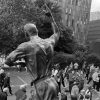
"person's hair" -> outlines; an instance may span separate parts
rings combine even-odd
[[[38,35],[38,31],[35,24],[31,23],[27,23],[24,27],[24,31],[30,36]]]

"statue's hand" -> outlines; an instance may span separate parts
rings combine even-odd
[[[50,18],[52,17],[51,13],[50,12],[46,12],[45,15]]]

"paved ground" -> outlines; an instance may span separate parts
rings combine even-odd
[[[31,80],[32,80],[29,74],[25,72],[20,72],[12,71],[14,72],[10,72],[11,82],[11,83],[13,94],[18,90],[20,85],[25,84],[30,84]],[[96,100],[97,97],[100,96],[100,93],[97,93],[95,90],[93,93],[93,99],[91,100]],[[27,89],[27,93],[28,97],[27,100],[29,99],[31,87],[29,85]],[[14,95],[12,96],[11,97],[9,93],[8,100],[16,100],[16,97]],[[70,100],[70,96],[68,93],[68,100]],[[100,100],[100,99],[99,98],[99,100]]]
[[[20,85],[24,84],[28,84],[29,85],[31,81],[31,78],[29,74],[25,72],[20,72],[12,71],[14,72],[10,72],[11,81],[11,85],[13,94],[18,90]],[[14,95],[12,96],[11,97],[9,93],[8,100],[16,100],[15,96]],[[31,89],[30,86],[28,86],[27,90],[27,94],[29,97],[29,93]]]

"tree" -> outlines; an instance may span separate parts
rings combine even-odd
[[[75,46],[77,43],[75,40],[75,39],[72,34],[73,34],[72,30],[69,28],[63,26],[62,30],[61,31],[61,35],[59,40],[55,48],[55,50],[59,52],[60,51],[71,54],[74,53]]]
[[[73,32],[71,29],[63,25],[62,21],[62,17],[61,13],[62,13],[61,7],[57,5],[52,2],[51,2],[48,0],[46,2],[46,3],[49,8],[51,11],[58,26],[61,34],[60,38],[55,48],[55,50],[59,52],[60,51],[67,53],[71,53],[70,54],[74,52],[74,50],[76,43],[75,38],[72,36]],[[40,34],[41,32],[40,37],[45,38],[46,38],[52,35],[51,25],[49,21],[47,21],[49,20],[45,18],[43,21],[44,23],[42,27],[40,25],[40,31],[41,29]],[[44,0],[37,0],[36,2],[36,6],[37,4],[40,9],[44,4],[45,2],[42,1]]]
[[[50,22],[43,11],[44,10],[46,10],[47,11],[45,7],[42,8],[42,7],[45,2],[41,2],[38,0],[34,3],[30,0],[1,0],[0,2],[1,6],[0,17],[0,51],[2,54],[6,54],[6,55],[16,48],[19,44],[23,42],[28,41],[28,39],[26,35],[23,31],[23,25],[24,25],[29,22],[36,23],[37,27],[39,30],[39,36],[43,38],[46,38],[52,35],[53,33],[52,31]],[[73,48],[75,43],[74,38],[72,35],[72,31],[68,28],[64,27],[62,27],[63,24],[61,23],[62,19],[61,15],[62,11],[61,12],[61,7],[48,0],[46,0],[46,3],[51,11],[60,29],[61,35],[60,39],[56,47],[55,48],[56,51],[61,51],[69,53],[73,53]]]

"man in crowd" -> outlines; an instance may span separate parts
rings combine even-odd
[[[2,93],[1,91],[0,94],[0,100],[7,100],[7,96],[8,88],[4,88]]]
[[[93,88],[97,90],[98,92],[99,90],[99,76],[98,78],[99,72],[99,68],[96,68],[95,71],[92,76],[93,82]]]
[[[74,63],[74,70],[76,70],[77,71],[79,66],[78,63]]]
[[[7,73],[4,79],[4,88],[8,87],[7,88],[9,89],[9,92],[12,96],[12,92],[10,84],[10,73]]]
[[[4,80],[5,74],[4,70],[0,67],[0,86],[2,92],[3,90]]]
[[[91,64],[89,74],[89,79],[87,83],[89,84],[91,82],[93,73],[95,72],[95,68],[94,64]]]
[[[54,34],[49,38],[45,39],[40,38],[38,35],[38,30],[36,26],[37,25],[35,25],[31,23],[29,23],[24,26],[24,30],[27,35],[29,36],[30,40],[30,41],[23,43],[18,46],[16,50],[15,50],[11,53],[10,54],[7,58],[5,62],[5,64],[9,65],[9,66],[14,64],[14,62],[20,58],[24,58],[26,63],[26,65],[30,74],[31,74],[34,80],[33,79],[34,83],[34,87],[36,88],[33,88],[37,91],[36,94],[37,95],[36,99],[41,98],[43,98],[43,100],[48,100],[49,97],[49,100],[51,100],[55,99],[57,92],[56,94],[57,90],[56,92],[57,84],[56,86],[57,82],[51,79],[50,78],[48,83],[44,82],[46,79],[46,77],[45,77],[47,73],[48,69],[49,65],[48,67],[49,62],[51,59],[53,55],[53,49],[55,45],[59,39],[60,34],[59,31],[58,26],[57,26],[51,13],[47,12],[49,13],[46,13],[46,17],[51,20],[51,24],[53,31]],[[46,87],[47,84],[48,86],[48,88],[47,89]],[[51,89],[54,87],[55,87],[55,89]],[[40,93],[39,90],[42,90]],[[45,88],[46,88],[46,90],[44,90]],[[53,85],[50,84],[52,83]],[[42,93],[43,95],[40,94]],[[52,85],[52,88],[51,87]]]
[[[79,91],[78,84],[77,82],[74,82],[72,87],[71,94],[71,100],[78,100]]]

